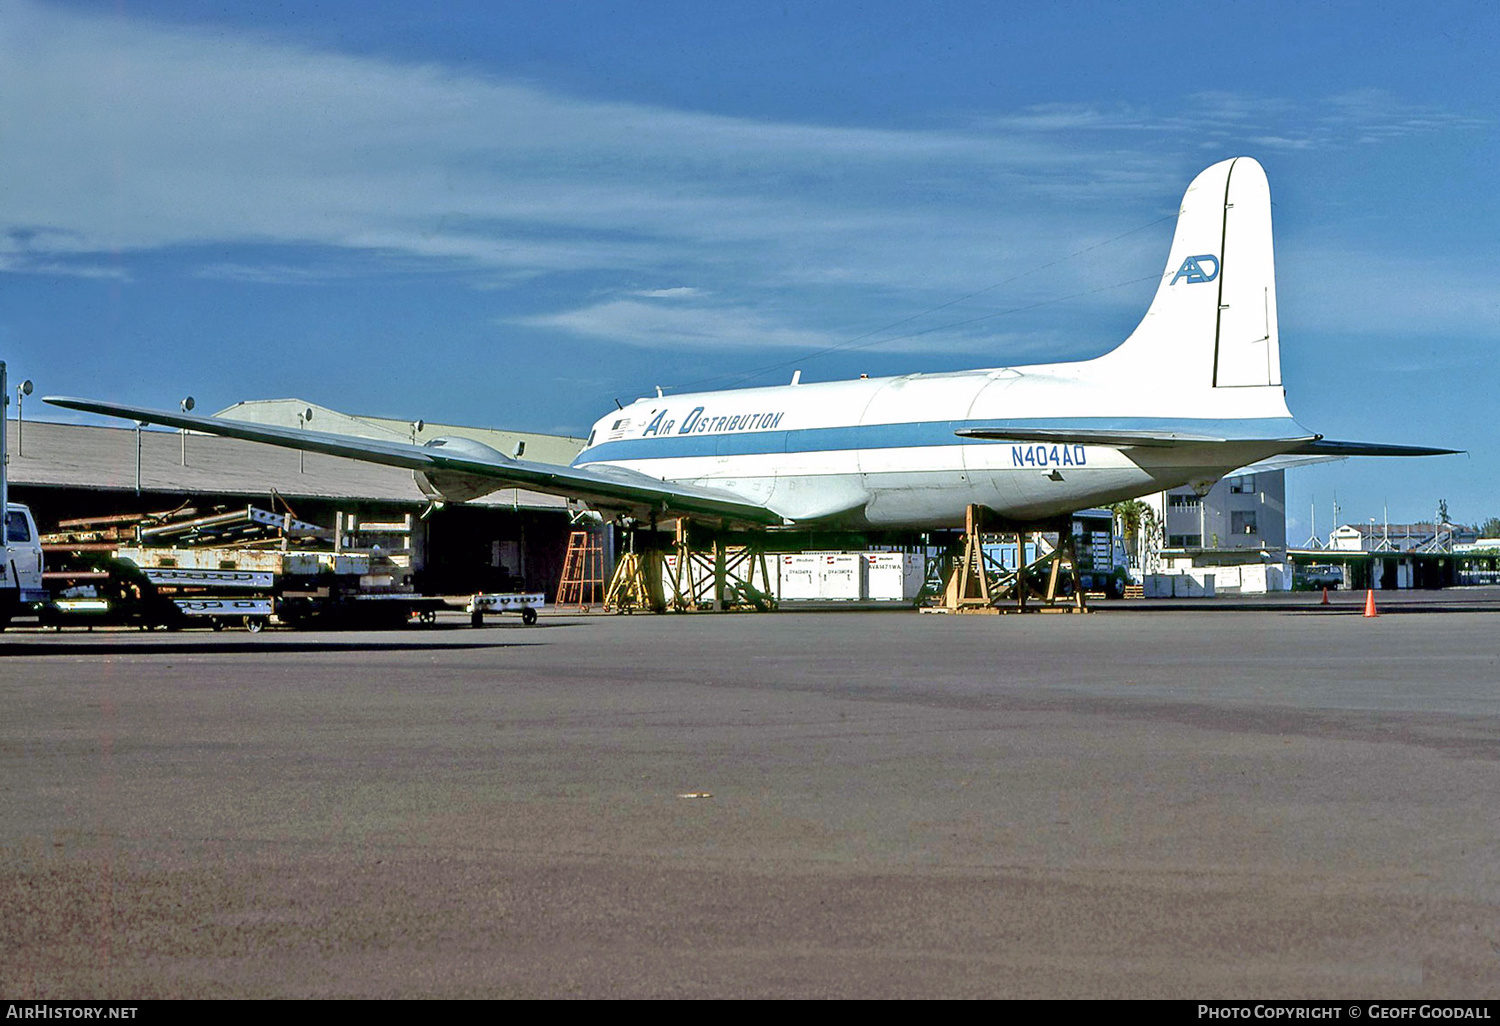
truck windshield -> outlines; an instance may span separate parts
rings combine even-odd
[[[6,541],[11,542],[29,542],[31,538],[27,518],[20,511],[8,511],[6,517]]]

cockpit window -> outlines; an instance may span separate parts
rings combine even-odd
[[[586,442],[585,448],[592,447],[594,442],[596,430],[591,430],[590,434]]]

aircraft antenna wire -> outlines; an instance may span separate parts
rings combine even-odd
[[[970,325],[993,318],[1005,316],[1108,291],[1148,281],[1160,281],[1163,275],[1153,274],[1121,282],[1048,299],[1000,311],[996,311],[960,321],[951,322],[903,334],[873,340],[857,345],[846,344],[750,372],[734,379],[733,383],[770,370],[785,368],[818,356],[826,355],[835,351],[854,351],[889,342],[916,338],[933,332]]]
[[[790,359],[737,374],[732,372],[695,380],[676,387],[681,391],[691,391],[703,385],[727,379],[733,384],[763,374],[836,353],[861,349],[888,342],[904,340],[941,330],[969,325],[986,319],[1022,312],[1042,306],[1131,285],[1157,276],[1153,275],[993,313],[962,321],[940,325],[921,331],[864,341],[890,330],[948,308],[994,291],[1034,274],[1039,273],[1177,217],[1177,212],[1173,212],[1104,240],[1047,262],[978,290],[863,333],[832,346]]]

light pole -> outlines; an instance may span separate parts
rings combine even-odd
[[[410,436],[412,445],[417,444],[417,436],[421,433],[425,426],[425,422],[420,419],[410,423],[411,432]]]
[[[180,401],[179,405],[182,412],[187,413],[193,411],[196,402],[192,396],[188,396]],[[181,447],[181,466],[186,467],[186,441],[187,428],[180,429]]]
[[[305,429],[307,423],[312,419],[313,411],[311,407],[309,407],[298,413],[299,429]],[[299,450],[299,473],[305,473],[305,450]]]
[[[16,386],[17,400],[17,456],[23,456],[23,397],[33,393],[33,384],[30,379],[26,379],[20,384]]]

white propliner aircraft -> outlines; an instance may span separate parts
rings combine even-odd
[[[75,398],[47,397],[53,405],[407,468],[433,501],[464,501],[515,485],[579,499],[606,515],[649,521],[686,517],[725,524],[777,527],[947,528],[963,524],[966,507],[975,503],[1013,522],[1038,523],[1083,509],[1187,484],[1205,491],[1219,477],[1269,458],[1447,454],[1456,450],[1326,440],[1291,418],[1281,380],[1268,182],[1259,162],[1243,156],[1218,163],[1201,172],[1187,188],[1166,267],[1151,305],[1137,329],[1115,349],[1096,360],[643,398],[599,420],[570,468],[515,459],[469,438],[439,438],[420,446],[274,427]]]

